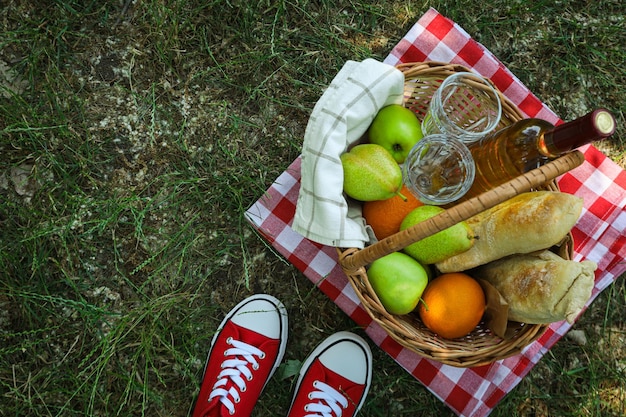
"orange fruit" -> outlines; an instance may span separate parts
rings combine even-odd
[[[396,195],[386,200],[368,201],[363,203],[362,214],[366,221],[372,228],[377,238],[381,240],[398,232],[401,224],[407,214],[417,207],[424,205],[408,189],[404,184],[399,192],[406,197],[408,201],[404,201],[400,196]]]
[[[485,295],[480,285],[475,279],[464,273],[447,273],[441,275],[430,282],[424,291],[418,309],[419,316],[426,327],[443,338],[452,339],[463,337],[472,331],[479,323],[484,313],[486,302]]]

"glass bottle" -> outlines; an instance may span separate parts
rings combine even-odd
[[[575,120],[556,126],[544,120],[534,118],[521,120],[505,128],[491,134],[476,142],[467,145],[473,157],[475,165],[475,178],[472,187],[461,199],[465,200],[474,197],[544,164],[548,161],[579,147],[605,138],[614,133],[616,124],[614,116],[607,109],[597,109]]]

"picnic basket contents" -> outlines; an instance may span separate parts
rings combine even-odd
[[[398,228],[397,232],[361,248],[338,248],[339,261],[366,312],[399,344],[425,357],[458,367],[478,366],[514,355],[541,335],[551,321],[575,319],[591,294],[595,264],[588,261],[580,263],[572,261],[572,237],[570,231],[578,219],[583,205],[579,198],[560,192],[555,178],[582,164],[584,158],[579,151],[571,151],[474,197],[433,210],[429,215]],[[447,229],[461,226],[468,227],[466,235],[471,241],[468,247],[424,266],[432,276],[423,291],[426,295],[430,284],[448,275],[466,275],[481,288],[475,297],[484,296],[483,306],[478,302],[471,310],[480,312],[478,322],[473,322],[467,333],[437,331],[427,316],[428,302],[421,301],[413,311],[407,314],[390,314],[382,299],[372,285],[368,272],[372,264],[394,253],[412,253],[407,247],[445,236]],[[413,111],[419,120],[423,118],[434,92],[445,78],[455,73],[469,71],[463,66],[434,62],[398,65],[405,78],[404,106]],[[503,107],[498,131],[523,119],[523,115],[511,101],[498,92]],[[418,204],[414,211],[434,206]],[[433,315],[439,301],[431,301]],[[462,303],[448,299],[449,305]],[[529,275],[535,283],[528,284]],[[472,293],[459,290],[456,294]],[[431,243],[422,246],[437,246]]]

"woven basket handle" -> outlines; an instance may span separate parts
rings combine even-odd
[[[465,201],[437,215],[364,248],[348,254],[340,260],[344,271],[354,271],[369,264],[375,260],[387,255],[454,225],[517,195],[542,186],[583,163],[584,155],[579,151],[573,151],[536,169],[530,171],[510,181],[471,199]]]

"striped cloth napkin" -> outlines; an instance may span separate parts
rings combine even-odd
[[[404,348],[392,339],[366,313],[338,263],[336,249],[307,239],[292,228],[300,188],[302,159],[298,157],[276,180],[263,196],[249,208],[246,214],[252,226],[260,232],[274,248],[296,267],[350,317],[363,328],[374,343],[386,352],[459,416],[486,417],[571,327],[567,322],[553,323],[541,337],[524,349],[521,354],[484,366],[473,368],[457,368],[426,359]],[[579,167],[558,179],[561,190],[582,197],[585,203],[581,218],[573,231],[575,241],[574,260],[590,259],[598,264],[594,289],[587,306],[605,289],[626,271],[626,172],[594,147],[587,146],[582,148],[586,161]],[[391,52],[384,63],[394,65],[405,62],[436,61],[456,63],[467,66],[482,75],[491,78],[498,88],[529,117],[540,117],[557,124],[562,121],[537,98],[495,57],[454,22],[430,8],[419,20]]]
[[[361,138],[380,109],[388,104],[402,104],[404,88],[404,75],[393,66],[369,58],[361,62],[348,61],[342,68],[314,107],[307,126],[303,143],[301,186],[295,216],[292,227],[295,231],[316,242],[337,247],[353,247],[362,248],[370,240],[361,213],[360,206],[350,205],[343,194],[343,171],[340,159],[340,155]]]

